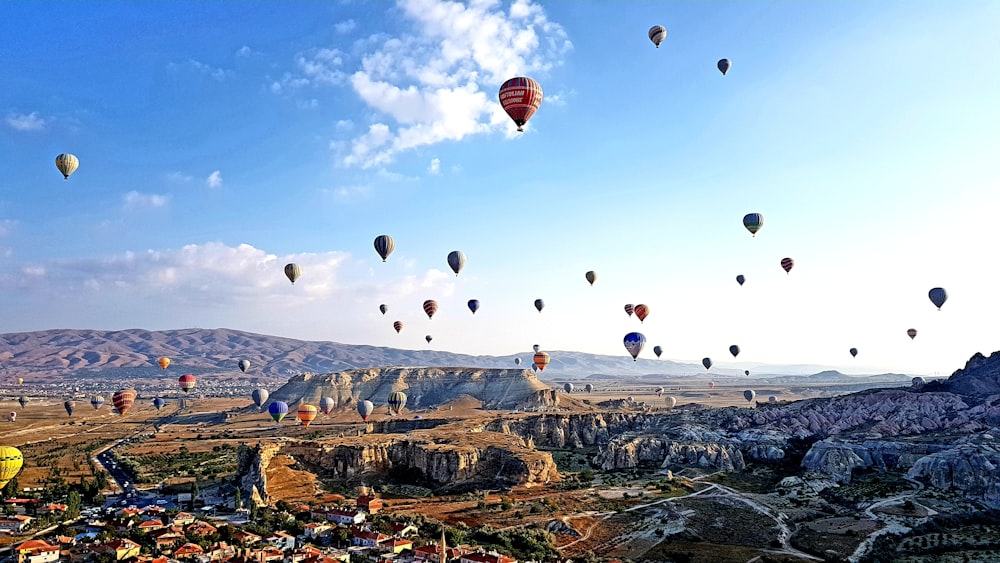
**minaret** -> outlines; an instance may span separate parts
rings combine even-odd
[[[447,559],[446,550],[447,550],[445,536],[445,531],[442,525],[442,530],[440,546],[441,548],[440,554],[439,563],[447,563]]]

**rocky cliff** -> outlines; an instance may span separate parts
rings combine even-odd
[[[517,436],[531,441],[535,446],[549,448],[577,448],[607,445],[614,436],[629,431],[640,430],[648,424],[648,415],[627,413],[586,413],[584,414],[569,414],[525,416],[510,420],[504,419],[495,420],[486,425],[484,430]]]
[[[955,372],[944,382],[933,382],[924,387],[928,389],[942,389],[956,394],[976,396],[986,396],[1000,394],[1000,351],[992,353],[988,358],[978,352],[969,359],[965,367]]]
[[[281,400],[292,406],[301,402],[317,405],[322,397],[331,397],[337,407],[352,407],[362,400],[370,400],[378,407],[386,405],[387,399],[393,391],[403,391],[407,397],[406,408],[414,410],[437,406],[467,395],[479,400],[485,409],[520,409],[557,405],[558,397],[550,387],[538,380],[531,370],[511,369],[439,368],[390,367],[351,370],[318,375],[306,374],[295,376],[271,395],[271,400]]]
[[[282,441],[266,444],[259,444],[254,447],[241,446],[237,453],[237,466],[236,473],[237,483],[242,492],[242,499],[254,500],[254,495],[258,494],[262,504],[269,504],[270,500],[267,493],[267,483],[266,470],[272,459],[281,449]]]
[[[960,491],[969,498],[977,500],[993,507],[1000,507],[1000,454],[993,445],[969,444],[935,453],[921,458],[910,468],[907,474],[909,478],[918,480],[939,489],[952,489]]]

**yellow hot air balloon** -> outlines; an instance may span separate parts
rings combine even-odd
[[[14,447],[8,446],[0,446],[0,489],[6,486],[9,481],[18,475],[23,465],[23,456],[20,450]]]
[[[79,160],[74,154],[64,153],[58,155],[55,160],[55,163],[58,169],[64,176],[64,180],[68,180],[68,177],[79,167]]]
[[[165,357],[160,357],[157,361],[157,363],[161,369],[166,369],[170,365],[171,361],[169,358]]]
[[[19,377],[18,379],[17,377],[17,383],[18,385],[22,385],[24,381],[24,379]]]

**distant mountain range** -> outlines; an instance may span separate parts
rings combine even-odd
[[[164,355],[173,361],[167,371],[174,373],[241,375],[236,362],[248,359],[252,365],[243,378],[282,381],[302,373],[326,373],[358,368],[397,366],[493,368],[513,368],[515,357],[521,357],[521,367],[530,368],[533,359],[530,352],[517,356],[477,356],[430,350],[408,350],[362,345],[307,341],[226,329],[192,329],[157,331],[134,329],[117,331],[55,329],[46,331],[0,334],[0,377],[22,377],[29,381],[56,376],[84,377],[95,372],[129,378],[159,377],[162,373],[155,360]],[[692,376],[706,373],[700,364],[686,364],[667,360],[641,359],[635,362],[625,355],[611,356],[569,351],[549,351],[552,361],[541,376],[545,380],[592,378],[627,379],[655,376]],[[809,373],[818,378],[858,378],[833,372],[818,373],[820,366],[777,366],[749,364],[755,378],[782,379],[790,375],[796,382]],[[743,370],[713,366],[712,376],[743,376]],[[904,374],[881,374],[876,379],[894,382],[909,379]]]

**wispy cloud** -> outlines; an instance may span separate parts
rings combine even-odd
[[[296,55],[295,60],[296,71],[285,73],[280,79],[272,80],[270,86],[271,93],[280,94],[288,94],[309,86],[338,85],[345,83],[347,76],[342,68],[344,63],[344,54],[337,49],[329,48],[317,48]]]
[[[44,129],[47,120],[39,116],[38,112],[32,112],[28,114],[9,113],[5,120],[8,126],[18,131],[36,131]]]
[[[206,184],[209,188],[213,189],[221,187],[223,183],[223,181],[220,170],[216,170],[211,173],[206,180]]]
[[[124,206],[129,209],[146,208],[153,208],[164,207],[170,203],[170,195],[146,194],[133,190],[126,193],[122,198]]]
[[[349,120],[338,120],[335,125],[336,131],[348,131],[353,129],[354,125],[353,121]]]
[[[166,175],[167,181],[174,183],[186,184],[190,183],[194,181],[194,177],[190,175],[183,173],[179,171],[174,171],[176,172],[171,172]]]
[[[428,167],[428,172],[436,175],[440,173],[440,158],[433,158],[430,163]]]
[[[236,51],[236,56],[240,58],[246,58],[255,53],[249,46],[245,45],[241,47]]]
[[[356,29],[358,25],[356,21],[352,19],[348,19],[337,23],[334,26],[334,30],[339,34],[346,34]]]
[[[199,74],[210,77],[212,79],[220,82],[232,77],[234,75],[233,71],[219,67],[215,67],[206,63],[193,59],[189,59],[182,63],[168,63],[168,71],[178,72],[186,69],[193,70]]]
[[[17,220],[5,219],[0,221],[0,237],[5,237],[9,235],[18,224]]]

